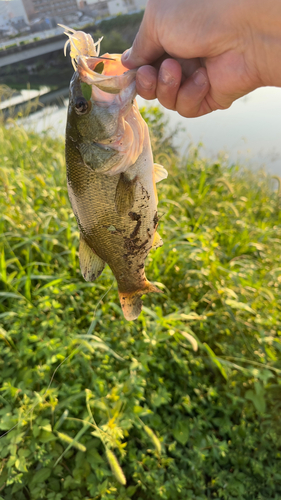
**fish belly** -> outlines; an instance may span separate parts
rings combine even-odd
[[[70,200],[78,223],[81,235],[91,249],[105,262],[110,266],[117,280],[119,291],[131,293],[144,288],[147,283],[144,270],[144,262],[152,246],[158,222],[156,200],[153,183],[153,166],[151,152],[145,148],[135,164],[126,172],[136,182],[134,201],[127,213],[121,215],[117,212],[115,203],[116,189],[121,175],[109,176],[97,173],[80,161],[78,166],[68,165],[68,188]]]

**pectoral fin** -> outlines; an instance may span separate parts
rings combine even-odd
[[[152,248],[156,249],[157,248],[163,245],[163,241],[158,232],[156,232],[154,236],[153,242],[152,244]]]
[[[167,171],[162,165],[155,163],[154,165],[155,183],[157,183],[164,179],[168,177],[168,173]]]
[[[117,211],[119,215],[123,216],[127,215],[129,211],[130,211],[134,204],[135,198],[135,194],[137,178],[132,179],[132,180],[127,177],[125,173],[121,173],[117,186],[116,190],[115,199],[115,206]]]
[[[80,153],[85,164],[95,172],[102,173],[110,169],[115,163],[118,159],[118,151],[115,150],[107,146],[102,145],[92,142],[82,142],[78,148]]]
[[[156,183],[157,183],[166,178],[167,178],[168,174],[167,170],[162,166],[160,164],[156,164],[155,162],[154,167],[153,173],[154,185],[154,190],[156,202],[157,205],[158,203],[158,196],[157,192]]]
[[[102,272],[105,266],[105,262],[99,257],[93,251],[84,240],[85,239],[81,238],[79,248],[79,259],[81,271],[83,276],[86,281],[94,281]]]

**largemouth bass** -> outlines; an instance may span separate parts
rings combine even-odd
[[[89,39],[89,35],[72,30],[67,33],[70,41],[71,55],[75,71],[70,84],[69,104],[66,131],[66,158],[68,191],[70,200],[80,231],[79,259],[82,275],[86,281],[94,281],[102,272],[107,262],[117,280],[120,303],[126,320],[135,320],[139,315],[142,308],[141,296],[146,293],[161,291],[146,279],[144,267],[146,257],[151,249],[159,247],[163,243],[157,232],[158,223],[156,183],[169,175],[162,166],[154,164],[147,125],[140,115],[136,101],[135,69],[129,71],[121,64],[121,54],[108,54],[98,57],[97,45]]]

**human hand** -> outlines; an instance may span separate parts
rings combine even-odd
[[[153,99],[157,97],[161,104],[167,108],[177,110],[180,115],[187,117],[197,117],[219,109],[226,109],[238,98],[261,86],[268,85],[281,85],[281,71],[275,61],[279,59],[281,43],[281,5],[279,0],[269,0],[266,4],[261,0],[175,0],[148,0],[142,24],[131,49],[123,54],[122,62],[129,69],[139,67],[136,78],[137,91],[144,99]]]

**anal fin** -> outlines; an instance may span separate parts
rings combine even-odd
[[[83,238],[80,238],[79,253],[79,259],[81,271],[83,276],[86,281],[93,281],[100,276],[105,266],[105,262],[90,248]]]
[[[117,186],[116,190],[115,199],[115,206],[117,211],[119,215],[123,216],[127,215],[129,211],[130,211],[134,204],[135,198],[135,194],[137,178],[131,179],[127,177],[125,173],[121,173]]]

